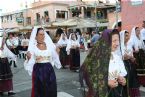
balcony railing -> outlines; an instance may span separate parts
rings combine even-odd
[[[35,26],[38,25],[44,25],[50,23],[50,19],[46,19],[48,20],[34,20],[34,24]]]
[[[109,22],[108,19],[97,19],[96,22],[103,23],[108,23]]]

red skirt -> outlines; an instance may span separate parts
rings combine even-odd
[[[7,92],[13,90],[13,86],[12,79],[8,79],[10,80],[0,80],[0,92]]]
[[[145,75],[143,76],[138,76],[138,79],[140,84],[145,86]]]
[[[140,94],[139,88],[131,88],[130,90],[129,88],[129,93],[130,97],[141,97]]]

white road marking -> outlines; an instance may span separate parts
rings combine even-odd
[[[75,97],[65,92],[58,92],[57,97]]]

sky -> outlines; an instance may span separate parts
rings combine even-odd
[[[26,3],[27,1],[27,5],[30,6],[30,4],[35,0],[0,0],[0,14],[3,13],[12,12],[10,11],[20,10],[25,8]],[[96,1],[94,0],[83,0],[86,1]],[[110,0],[112,2],[116,0]],[[57,1],[61,1],[59,0],[54,0]],[[36,0],[34,1],[39,1],[37,0]],[[63,0],[63,1],[64,1],[65,0]],[[67,0],[67,1],[68,1],[69,0]],[[1,9],[2,9],[2,10],[1,11]]]
[[[11,12],[12,11],[19,10],[25,8],[25,5],[27,1],[30,6],[30,3],[33,1],[31,0],[0,0],[0,9],[2,9],[1,13]]]

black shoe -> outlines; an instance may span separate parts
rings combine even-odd
[[[21,59],[21,54],[19,54],[19,58]]]
[[[8,92],[8,96],[11,96],[17,94],[13,92]]]
[[[14,65],[15,69],[17,66],[14,60]]]
[[[12,65],[12,61],[10,61],[9,65],[11,66]]]
[[[17,68],[17,66],[18,65],[14,64],[14,67]]]
[[[0,96],[3,96],[4,95],[3,92],[0,92]]]
[[[25,54],[23,52],[23,59],[25,59]]]

